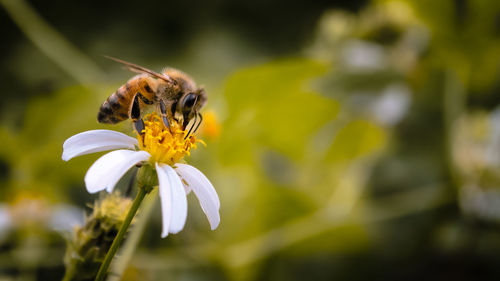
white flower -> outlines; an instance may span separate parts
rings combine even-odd
[[[192,190],[197,197],[203,210],[209,221],[212,230],[216,229],[220,221],[219,209],[220,205],[218,196],[212,184],[198,169],[186,164],[159,162],[165,153],[165,147],[150,147],[146,147],[142,138],[141,143],[136,139],[119,132],[107,130],[93,130],[77,134],[66,140],[63,146],[62,160],[67,161],[77,156],[97,152],[116,149],[99,158],[89,169],[85,177],[86,188],[91,194],[104,190],[111,192],[121,177],[132,167],[137,164],[148,161],[155,166],[158,177],[163,227],[161,236],[165,237],[170,233],[176,234],[183,229],[187,215],[187,202],[186,195]],[[185,140],[183,136],[176,136],[175,132],[169,137],[173,139],[168,148],[176,153],[189,153],[189,148],[195,143],[194,138]],[[171,147],[177,145],[175,141],[189,142],[189,147],[181,151]],[[146,139],[155,135],[151,136],[150,132],[146,132]],[[150,124],[146,123],[147,130]],[[165,145],[163,143],[154,145]],[[161,155],[154,155],[161,152]]]

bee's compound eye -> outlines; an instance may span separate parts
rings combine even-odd
[[[195,103],[197,98],[195,94],[191,93],[185,97],[185,98],[183,102],[183,108],[188,108],[190,109]]]

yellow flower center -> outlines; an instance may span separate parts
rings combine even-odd
[[[151,155],[150,162],[154,164],[157,162],[172,165],[180,161],[186,154],[190,156],[190,149],[195,148],[197,140],[193,134],[191,134],[186,138],[187,131],[181,129],[181,125],[176,122],[170,122],[171,129],[169,130],[165,125],[160,117],[155,112],[144,117],[145,128],[138,137],[140,149],[146,151]],[[200,139],[198,141],[203,143]]]

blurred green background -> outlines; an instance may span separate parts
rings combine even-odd
[[[208,144],[195,150],[186,161],[202,170],[216,187],[221,201],[221,225],[212,233],[195,197],[189,196],[189,215],[184,231],[160,240],[161,224],[159,206],[152,210],[140,243],[125,272],[123,280],[496,280],[500,278],[500,29],[500,2],[492,0],[294,1],[190,1],[112,2],[90,1],[44,1],[0,0],[1,61],[0,78],[2,89],[0,109],[0,280],[58,280],[64,275],[65,240],[98,195],[87,194],[83,180],[86,171],[99,155],[93,153],[64,163],[61,159],[63,141],[78,132],[100,128],[119,130],[133,135],[129,121],[115,127],[96,124],[96,113],[102,101],[133,75],[101,55],[118,57],[158,71],[165,66],[176,67],[192,75],[206,89],[210,99],[204,110],[207,121],[198,135]]]

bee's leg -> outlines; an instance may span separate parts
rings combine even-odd
[[[185,130],[190,120],[189,119],[189,113],[191,112],[184,112],[183,114],[183,118],[182,129]]]
[[[145,126],[144,122],[140,117],[141,113],[140,110],[139,97],[140,99],[139,94],[136,94],[133,102],[131,111],[130,116],[134,124],[134,126],[139,135],[142,135],[142,131],[144,130]]]
[[[166,107],[163,101],[161,99],[159,103],[160,105],[160,109],[162,118],[165,125],[169,130],[170,128],[170,124],[167,117]]]
[[[197,122],[197,118],[198,116],[199,115],[195,114],[195,118],[193,122],[191,127],[190,128],[188,132],[184,138],[185,139],[189,136],[194,127]]]
[[[173,119],[178,123],[179,121],[176,117],[175,119],[175,115],[178,102],[174,102],[171,106],[171,113],[172,119]]]
[[[134,126],[136,130],[139,134],[140,135],[144,134],[141,132],[145,129],[145,125],[143,120],[141,119],[137,119],[139,120],[134,121]]]

